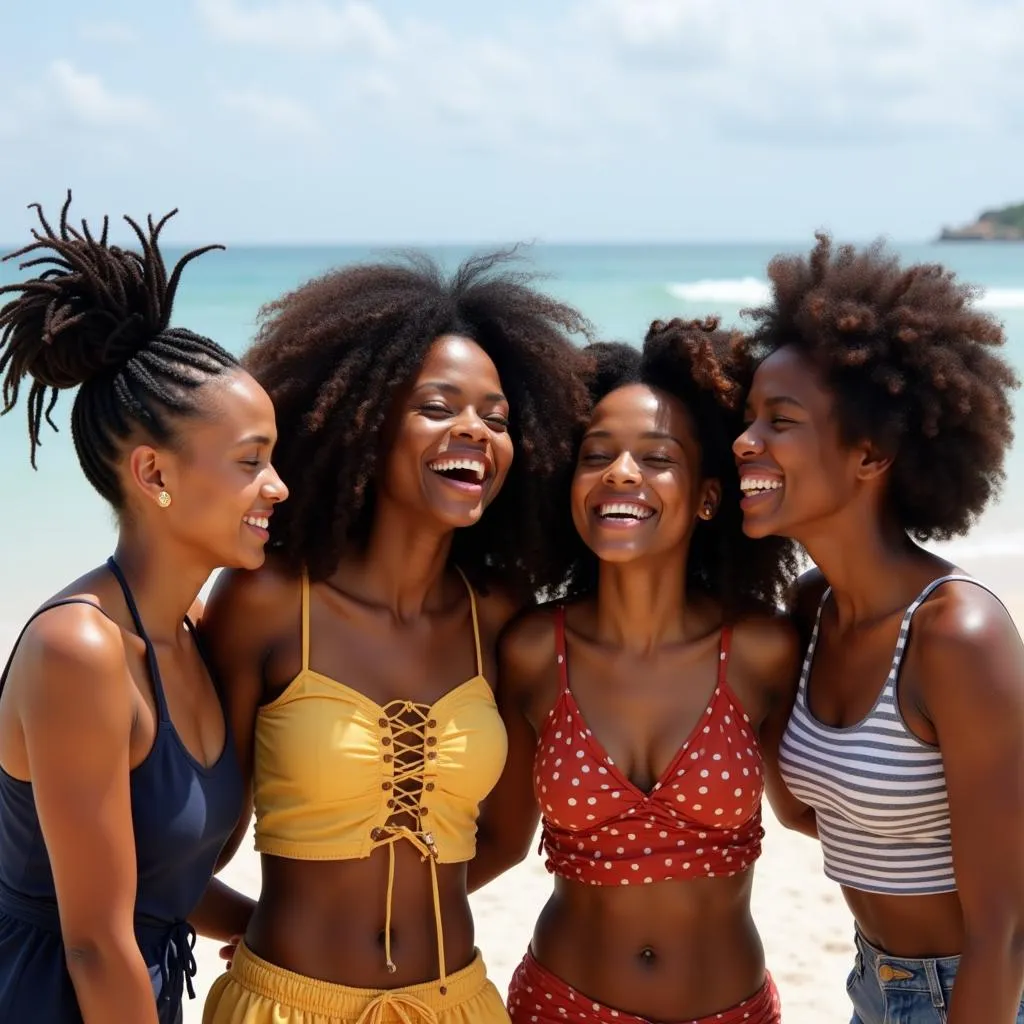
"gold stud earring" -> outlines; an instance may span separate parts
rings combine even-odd
[[[157,497],[157,501],[159,506],[164,509],[168,508],[171,505],[172,501],[171,495],[165,490],[161,490]]]

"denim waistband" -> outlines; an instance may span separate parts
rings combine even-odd
[[[909,958],[893,956],[871,945],[857,929],[855,936],[856,956],[854,970],[859,976],[871,972],[882,989],[926,993],[930,994],[934,1006],[941,1007],[945,1004],[944,991],[948,992],[952,987],[960,962],[960,956],[921,958]]]

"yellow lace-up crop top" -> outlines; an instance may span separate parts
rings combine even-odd
[[[395,842],[409,841],[431,866],[442,988],[446,977],[435,863],[460,863],[475,856],[478,807],[499,779],[507,753],[507,737],[489,685],[484,676],[475,594],[467,582],[476,650],[477,673],[430,705],[400,699],[381,706],[355,689],[309,668],[309,582],[302,576],[302,668],[277,699],[259,708],[255,730],[254,769],[255,845],[258,852],[288,858],[314,860],[344,860],[368,857],[377,847],[388,846],[390,859],[385,932],[388,970],[395,970],[389,950]]]

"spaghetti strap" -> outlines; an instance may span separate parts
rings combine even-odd
[[[730,625],[724,625],[721,630],[718,681],[719,687],[727,686],[727,673],[733,627]]]
[[[462,570],[456,567],[467,589],[470,601],[475,645],[477,672],[478,677],[484,675],[482,656],[482,649],[479,630],[478,613],[476,599],[473,588]]]
[[[152,683],[161,721],[171,724],[170,715],[164,692],[155,650],[144,626],[130,587],[122,571],[112,555],[106,563],[119,585],[137,633],[144,642],[148,669]]]
[[[302,670],[307,671],[309,667],[310,631],[309,614],[309,581],[307,573],[304,569],[301,579],[301,632],[302,654]]]
[[[559,605],[554,612],[554,624],[556,647],[556,658],[559,669],[561,688],[563,693],[569,689],[569,685],[567,665],[567,653],[565,631],[566,610],[564,605]]]

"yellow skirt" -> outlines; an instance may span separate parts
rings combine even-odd
[[[282,969],[261,959],[240,942],[229,971],[218,978],[211,987],[204,1009],[203,1024],[509,1024],[509,1017],[499,993],[486,976],[486,969],[479,952],[469,966],[446,978],[446,993],[442,995],[437,981],[391,990],[357,989],[313,979]]]

